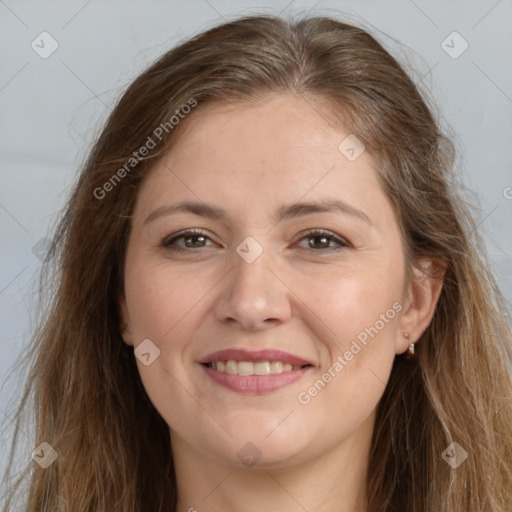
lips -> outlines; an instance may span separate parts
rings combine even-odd
[[[199,361],[202,369],[213,381],[225,388],[238,393],[255,394],[262,394],[278,390],[290,385],[300,379],[313,368],[312,363],[298,356],[278,350],[268,349],[256,351],[249,351],[241,349],[228,349],[212,353]]]

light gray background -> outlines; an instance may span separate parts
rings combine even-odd
[[[215,0],[190,0],[186,2],[85,0],[60,2],[42,1],[0,0],[0,227],[1,231],[0,302],[0,373],[1,377],[0,420],[4,425],[12,424],[12,399],[24,378],[15,371],[13,379],[4,384],[4,377],[23,347],[28,347],[40,261],[32,248],[48,234],[48,228],[62,206],[95,134],[121,91],[152,60],[181,40],[212,25],[240,14],[312,11],[321,14],[331,14],[333,9],[350,14],[350,20],[382,32],[375,34],[395,55],[415,68],[417,77],[433,94],[454,134],[459,153],[458,169],[471,190],[469,195],[478,207],[475,212],[485,237],[492,264],[508,302],[512,301],[512,187],[512,69],[512,33],[509,29],[512,19],[511,0],[447,1],[406,0],[394,1],[289,1],[270,2]],[[440,45],[453,31],[457,31],[470,46],[457,58],[452,58]],[[42,46],[40,34],[47,31],[60,45],[52,55],[44,59],[30,47],[33,41]],[[0,441],[0,471],[4,468],[8,445],[5,436]],[[454,53],[461,49],[463,42],[455,36],[446,41]],[[23,433],[29,457],[34,447]]]

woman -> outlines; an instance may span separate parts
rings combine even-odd
[[[35,402],[36,444],[26,486],[27,510],[164,511],[262,510],[371,512],[394,511],[511,511],[512,499],[511,335],[502,298],[485,263],[475,225],[455,191],[452,148],[414,84],[390,54],[364,30],[325,17],[289,21],[263,16],[244,18],[218,26],[172,49],[133,82],[114,109],[82,172],[58,228],[49,255],[57,276],[51,309],[36,338],[33,365],[19,416],[31,397]]]

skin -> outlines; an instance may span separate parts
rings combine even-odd
[[[126,343],[135,347],[148,338],[160,349],[160,356],[147,366],[136,360],[147,394],[169,426],[178,484],[178,511],[259,511],[263,510],[360,512],[367,509],[365,478],[376,409],[387,383],[395,356],[406,351],[411,341],[417,341],[430,322],[442,285],[415,270],[413,282],[405,282],[404,248],[394,212],[377,179],[370,155],[366,151],[352,163],[337,148],[348,134],[328,123],[321,109],[295,95],[275,95],[245,106],[206,106],[187,119],[172,150],[153,169],[139,190],[126,256],[125,293],[119,298],[126,327],[123,336]],[[289,386],[266,394],[241,394],[222,387],[209,378],[197,361],[214,351],[228,348],[276,348],[302,357],[314,365],[303,378]],[[375,324],[398,300],[402,308],[330,382],[305,405],[296,398],[324,374],[364,329]],[[333,196],[366,213],[370,223],[354,215],[331,212],[316,213],[277,222],[272,217],[281,205]],[[183,212],[162,216],[144,225],[144,221],[156,208],[186,200],[199,201],[226,209],[225,222]],[[173,252],[160,245],[169,236],[187,228],[202,228],[207,238],[183,238],[175,241],[185,252]],[[248,264],[235,250],[250,235],[264,250],[254,262]],[[251,468],[243,464],[236,454],[250,441],[262,458]],[[304,231],[317,228],[332,232],[334,238],[308,236]],[[336,236],[350,244],[336,252]]]

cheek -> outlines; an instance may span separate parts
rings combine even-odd
[[[324,328],[315,334],[322,340],[325,351],[321,369],[302,389],[302,395],[298,397],[298,402],[311,408],[308,414],[316,415],[328,408],[333,418],[343,423],[352,419],[356,422],[373,410],[383,393],[394,361],[398,319],[402,309],[401,300],[402,273],[398,267],[384,269],[375,264],[373,273],[368,267],[365,272],[334,276],[327,282],[312,281],[307,283],[314,310],[319,312]],[[357,411],[356,417],[348,411]]]
[[[158,357],[153,364],[146,366],[138,359],[136,360],[140,375],[148,394],[159,410],[159,404],[179,402],[183,384],[188,381],[187,369],[190,365],[192,358],[190,341],[200,328],[205,315],[209,293],[219,278],[219,269],[214,273],[211,268],[191,271],[167,261],[154,264],[134,258],[127,267],[125,288],[134,342],[137,347],[143,340],[149,339],[157,348]],[[190,397],[184,396],[183,401],[190,400]]]
[[[402,284],[402,273],[397,265],[386,266],[375,264],[358,269],[352,268],[306,279],[302,278],[303,285],[301,293],[303,297],[308,297],[311,309],[318,313],[318,317],[324,325],[327,334],[325,338],[331,351],[331,356],[337,356],[340,352],[348,349],[352,340],[358,339],[363,343],[370,330],[376,338],[375,328],[377,329],[380,339],[388,338],[396,323],[400,306]],[[295,282],[301,282],[299,278]]]
[[[151,266],[146,263],[138,265],[134,261],[133,272],[127,274],[126,293],[128,302],[130,306],[130,317],[137,339],[154,338],[162,344],[166,344],[169,338],[179,341],[174,334],[178,326],[187,318],[194,318],[194,307],[201,301],[208,289],[206,282],[209,278],[203,274],[192,276],[181,272],[178,266],[174,267],[169,263],[165,263]]]
[[[148,338],[159,349],[158,357],[149,365],[145,365],[137,357],[136,362],[143,385],[151,401],[168,424],[174,426],[180,425],[184,420],[180,414],[177,418],[174,410],[188,411],[188,417],[194,417],[201,413],[190,393],[190,377],[187,373],[188,355],[187,348],[192,335],[198,329],[200,313],[206,293],[212,286],[207,286],[208,274],[195,272],[193,276],[180,272],[179,267],[167,263],[149,266],[147,262],[138,266],[134,260],[132,266],[127,268],[126,293],[135,345]]]

